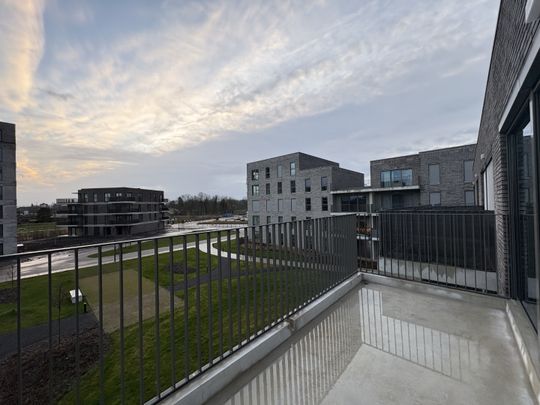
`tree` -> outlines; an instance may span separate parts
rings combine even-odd
[[[36,217],[36,221],[39,222],[50,222],[51,220],[51,209],[47,206],[43,206],[38,209]]]

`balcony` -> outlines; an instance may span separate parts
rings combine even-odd
[[[185,235],[130,240],[0,257],[1,296],[0,359],[1,403],[49,402],[82,403],[112,402],[167,403],[355,403],[359,398],[368,403],[532,403],[535,395],[527,379],[531,368],[525,366],[513,334],[520,336],[515,330],[521,314],[510,315],[514,302],[506,298],[505,288],[492,290],[460,283],[458,278],[425,279],[419,271],[386,271],[380,267],[358,268],[357,216],[346,215]],[[415,256],[399,256],[402,251],[384,244],[403,243],[404,237],[386,242],[388,231],[382,231],[377,256],[419,264]],[[487,260],[474,267],[481,279],[499,270]],[[401,215],[401,232],[409,231],[410,215]],[[455,231],[454,239],[429,237],[448,246],[462,234]],[[446,260],[445,271],[460,264]]]

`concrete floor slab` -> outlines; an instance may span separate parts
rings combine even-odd
[[[438,404],[534,404],[535,400],[511,330],[503,310],[454,299],[407,291],[377,284],[368,284],[352,291],[319,317],[300,334],[290,340],[211,401],[211,403],[244,404]]]

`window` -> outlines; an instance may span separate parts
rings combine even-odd
[[[260,219],[258,215],[254,215],[252,218],[252,225],[255,226],[259,226],[260,224]]]
[[[326,191],[328,188],[328,177],[324,176],[322,177],[321,178],[321,189],[322,191]]]
[[[259,200],[256,200],[252,201],[252,208],[253,212],[259,212],[260,210],[260,202]]]
[[[84,202],[87,203],[88,201],[88,193],[84,193],[83,195],[84,199]]]
[[[434,206],[439,205],[441,205],[441,193],[439,192],[431,192],[429,196],[430,201],[430,205]]]
[[[474,206],[475,204],[474,195],[474,191],[470,190],[466,190],[465,193],[465,205],[468,206]]]
[[[328,211],[328,197],[322,197],[321,202],[322,207],[322,211]]]
[[[110,200],[111,194],[109,193],[105,193],[104,196],[105,202],[111,201]]]
[[[3,194],[3,187],[0,187],[0,200],[3,200],[4,199]]]
[[[305,207],[306,211],[311,211],[311,198],[306,198],[305,201]]]
[[[398,187],[402,186],[401,175],[401,170],[393,170],[391,173],[392,186],[394,187]]]
[[[122,197],[122,193],[121,192],[117,192],[116,194],[115,192],[115,197],[119,197],[118,198]]]
[[[270,195],[270,183],[266,183],[265,187],[266,189],[266,195]]]
[[[282,178],[282,165],[278,165],[277,168],[277,176],[278,178]]]
[[[282,194],[282,182],[278,182],[277,185],[277,192],[278,194]]]
[[[0,181],[4,180],[3,179],[3,172],[1,166],[0,168]]]
[[[391,185],[391,172],[389,171],[382,171],[380,174],[381,187],[390,187]]]
[[[294,162],[290,162],[290,174],[291,176],[295,176],[296,174],[296,163]]]
[[[0,255],[4,255],[4,252],[3,243],[0,243]]]
[[[265,211],[269,212],[270,210],[270,200],[265,200]]]
[[[270,178],[270,169],[271,168],[267,167],[265,169],[265,178],[268,179]]]
[[[3,224],[0,224],[0,238],[3,238],[4,234],[3,233]]]
[[[256,181],[259,180],[259,171],[258,169],[254,169],[253,171],[252,169],[251,175],[251,179]]]
[[[491,160],[488,165],[482,174],[483,178],[484,205],[484,210],[494,210],[494,182],[493,163]]]
[[[259,196],[259,186],[258,184],[254,184],[253,186],[252,184],[252,196]]]
[[[311,180],[312,179],[309,178],[305,179],[305,192],[311,192]]]
[[[405,186],[412,186],[413,182],[413,180],[412,169],[406,169],[401,171],[402,185]]]
[[[290,183],[290,192],[292,193],[296,193],[296,184],[295,180],[291,180]]]
[[[271,216],[266,216],[266,224],[270,224],[271,222]]]
[[[93,193],[93,200],[94,202],[98,202],[98,195],[97,193]]]
[[[298,219],[297,218],[296,216],[291,216],[291,221],[294,222]]]
[[[278,223],[282,223],[283,221],[283,216],[278,216]]]
[[[473,163],[475,163],[471,160],[468,160],[463,162],[464,172],[464,182],[473,182],[474,178],[473,173]]]
[[[429,185],[436,185],[440,184],[440,168],[439,164],[430,164],[428,167],[429,181]]]
[[[278,212],[282,212],[283,210],[283,201],[282,199],[278,199]]]

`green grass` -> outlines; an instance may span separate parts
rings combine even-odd
[[[55,230],[57,226],[56,222],[45,222],[41,223],[35,222],[30,222],[28,223],[18,224],[17,227],[17,231],[20,232],[45,231],[46,230]]]
[[[294,249],[289,250],[282,246],[280,250],[278,245],[268,244],[270,245],[258,245],[254,251],[252,242],[249,242],[247,248],[247,255],[253,258],[254,252],[256,257],[261,258],[267,258],[279,260],[280,256],[282,260],[290,258],[292,261],[296,257]],[[241,255],[246,255],[246,246],[235,239],[231,241],[230,251],[235,254],[239,251]],[[228,247],[227,242],[221,242],[221,250],[225,252],[229,250]],[[217,242],[212,245],[216,248],[218,248],[219,243]]]
[[[130,253],[138,251],[138,243],[134,243],[130,244],[123,244],[123,253]],[[158,248],[170,247],[170,237],[165,237],[158,240]],[[146,241],[141,243],[141,250],[147,250],[154,249],[154,241]],[[184,241],[184,236],[174,236],[173,239],[173,245],[176,246],[182,245]],[[111,248],[107,248],[107,250],[103,250],[102,256],[112,256],[115,254],[115,250],[111,245]],[[186,243],[195,242],[196,238],[195,233],[186,235]],[[206,240],[207,233],[199,234],[199,240],[201,241]],[[88,256],[88,257],[93,258],[97,258],[99,254],[95,253]],[[211,238],[217,237],[217,232],[211,233]],[[116,254],[118,255],[120,249],[116,248]]]
[[[156,319],[148,319],[142,323],[143,342],[144,402],[156,395],[158,389],[162,391],[171,385],[172,367],[173,363],[176,370],[175,382],[181,380],[186,370],[192,372],[220,354],[220,334],[224,337],[222,350],[226,351],[256,331],[276,320],[290,308],[300,304],[330,283],[329,273],[317,273],[294,269],[287,273],[277,271],[231,279],[230,287],[227,279],[222,282],[214,281],[210,289],[206,283],[198,290],[190,287],[188,294],[187,351],[185,351],[184,309],[176,310],[173,317],[174,325],[174,341],[171,332],[171,318],[169,313],[163,313],[159,319],[160,349],[156,352]],[[125,328],[124,353],[126,366],[124,371],[125,393],[128,402],[134,403],[139,401],[139,369],[140,361],[138,351],[140,326],[136,324]],[[119,403],[121,378],[120,361],[120,336],[118,331],[111,335],[112,347],[105,357],[105,365],[104,390],[107,403]],[[83,403],[96,403],[99,399],[99,370],[97,365],[81,379],[81,399]],[[60,403],[73,403],[75,392],[69,392]],[[156,387],[156,370],[155,365],[158,357],[161,364],[158,382]],[[197,321],[197,293],[200,300],[200,322]],[[172,341],[176,352],[173,359],[171,348]],[[177,296],[184,300],[183,291],[178,291]],[[220,332],[219,325],[220,316],[224,327]],[[302,288],[293,288],[302,282]],[[220,295],[222,306],[218,304]],[[196,333],[199,326],[200,334]]]

